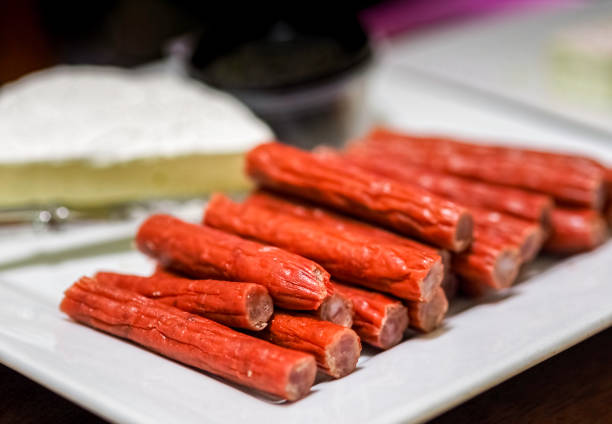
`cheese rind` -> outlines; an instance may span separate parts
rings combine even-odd
[[[166,197],[192,197],[215,190],[239,190],[249,187],[242,169],[242,154],[259,143],[274,138],[271,130],[236,99],[193,80],[163,72],[132,71],[108,67],[84,66],[62,66],[34,73],[0,89],[0,139],[4,145],[0,155],[0,207],[27,206],[53,203],[75,206],[95,206]]]
[[[0,163],[24,163],[75,160],[89,161],[101,166],[111,163],[149,157],[169,157],[195,153],[242,153],[256,144],[274,137],[269,128],[233,97],[205,86],[197,81],[162,72],[131,71],[108,67],[74,66],[61,66],[32,74],[2,88],[0,92],[0,137],[5,147],[0,153]]]

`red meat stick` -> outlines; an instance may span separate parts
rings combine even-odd
[[[167,215],[154,215],[146,220],[141,226],[136,237],[136,244],[142,252],[158,260],[161,266],[195,278],[212,278],[236,281],[256,282],[266,286],[276,305],[287,309],[304,310],[316,310],[327,296],[332,295],[333,287],[329,280],[329,274],[319,265],[309,260],[284,250],[251,241],[211,228],[187,223]]]
[[[351,328],[353,324],[354,308],[352,303],[349,298],[338,293],[335,293],[325,299],[319,308],[314,312],[315,316],[322,320],[330,322],[344,327]]]
[[[378,127],[371,131],[366,138],[383,140],[391,138],[399,138],[403,141],[415,144],[415,147],[425,150],[439,150],[445,154],[460,153],[469,154],[483,158],[493,155],[499,157],[528,162],[543,164],[555,167],[566,167],[585,176],[598,174],[606,168],[594,159],[571,153],[554,152],[522,148],[518,146],[501,145],[457,140],[452,138],[437,136],[427,136],[401,133],[384,128]]]
[[[262,340],[243,334],[208,319],[188,313],[145,297],[133,292],[105,285],[88,278],[82,278],[66,291],[60,309],[74,320],[122,338],[130,340],[160,354],[242,385],[269,393],[291,401],[302,398],[309,392],[316,374],[316,362],[312,355],[280,347]]]
[[[146,277],[108,272],[98,272],[94,278],[100,283],[126,290],[130,290],[147,297],[156,299],[160,302],[173,306],[185,311],[200,315],[228,326],[253,330],[260,330],[265,328],[273,312],[273,304],[267,290],[264,286],[253,283],[232,282],[213,280],[195,280],[167,275],[158,275]]]
[[[465,205],[489,209],[506,213],[523,219],[545,223],[550,222],[550,214],[553,204],[552,197],[519,189],[486,183],[437,172],[423,167],[415,166],[395,157],[373,151],[369,151],[364,155],[357,149],[345,156],[348,160],[365,169],[383,176],[405,183],[415,184],[436,194]]]
[[[264,190],[258,190],[247,198],[246,202],[254,204],[287,214],[291,214],[315,222],[321,227],[340,234],[356,242],[363,243],[365,237],[368,243],[388,243],[422,251],[427,255],[434,258],[441,257],[442,268],[435,267],[432,271],[436,275],[442,274],[442,285],[446,283],[450,291],[458,287],[457,280],[451,273],[451,253],[443,249],[437,249],[373,226],[314,206],[298,199],[292,198],[288,201]]]
[[[605,168],[602,164],[593,159],[583,156],[575,154],[545,151],[523,148],[516,146],[477,143],[463,140],[464,141],[438,136],[427,136],[401,133],[382,127],[377,127],[371,131],[367,138],[380,138],[384,139],[399,136],[405,139],[419,143],[423,148],[439,149],[445,152],[454,152],[456,151],[470,153],[481,156],[485,156],[493,154],[511,158],[539,163],[542,162],[559,166],[567,166],[586,175],[600,171]]]
[[[274,210],[280,213],[291,214],[317,223],[317,225],[333,232],[341,233],[345,237],[356,242],[363,242],[365,237],[369,243],[387,243],[417,250],[437,261],[437,256],[441,257],[442,268],[434,268],[436,273],[442,273],[442,280],[450,271],[450,252],[443,249],[437,249],[422,243],[354,219],[324,209],[296,198],[282,198],[264,190],[257,190],[246,199],[246,203],[254,204]]]
[[[332,295],[325,298],[317,310],[313,311],[313,315],[322,320],[331,322],[349,328],[352,326],[354,314],[352,302],[347,298],[337,293],[333,293]],[[153,276],[159,276],[180,277],[158,265],[157,264]]]
[[[267,340],[273,343],[290,349],[302,351],[313,355],[320,369],[335,378],[340,378],[352,372],[356,367],[361,351],[360,337],[351,329],[312,317],[281,312],[276,312],[273,317],[268,328],[259,334]]]
[[[440,326],[447,312],[449,304],[444,291],[441,287],[437,289],[436,294],[429,302],[405,302],[408,311],[410,322],[410,327],[422,332],[431,332]]]
[[[388,349],[401,341],[409,322],[407,309],[397,300],[381,294],[337,283],[334,283],[335,290],[351,299],[354,305],[355,313],[353,327],[363,342],[382,349]]]
[[[442,274],[442,285],[448,279],[449,288],[457,286],[455,278],[451,278],[451,253],[443,249],[437,249],[362,222],[354,220],[314,206],[293,198],[288,201],[263,190],[258,190],[247,198],[246,202],[271,209],[286,214],[291,214],[315,222],[319,226],[333,232],[340,233],[345,237],[359,243],[377,243],[387,243],[421,251],[426,255],[433,258],[440,256],[442,268],[434,267],[428,278],[432,280],[440,278],[438,274]]]
[[[258,183],[268,188],[311,200],[392,228],[404,234],[417,237],[440,247],[455,251],[462,251],[470,244],[472,232],[472,221],[469,212],[464,208],[430,193],[416,186],[405,185],[363,170],[335,157],[318,156],[280,143],[268,143],[257,146],[247,154],[247,173]]]
[[[257,190],[248,197],[245,202],[270,209],[282,213],[294,215],[315,222],[320,226],[335,232],[342,232],[344,236],[352,240],[362,241],[365,236],[372,242],[386,242],[424,251],[433,256],[443,256],[447,251],[443,249],[438,249],[361,221],[336,213],[295,197],[281,197],[265,190]]]
[[[497,290],[511,286],[518,275],[521,263],[521,257],[518,249],[514,246],[503,243],[497,238],[491,238],[476,227],[475,232],[475,239],[468,251],[455,255],[452,262],[452,269],[461,279],[461,289],[471,295],[482,295],[487,288]]]
[[[552,222],[551,234],[544,246],[544,250],[555,253],[565,254],[576,253],[591,250],[600,245],[607,239],[607,232],[606,223],[603,217],[596,211],[589,209],[571,209],[558,207],[553,210],[551,224]]]
[[[540,224],[520,219],[501,213],[478,208],[469,208],[474,218],[475,226],[492,239],[497,238],[500,244],[505,243],[516,246],[519,250],[523,262],[528,262],[532,260],[537,256],[545,240],[545,233]]]
[[[592,166],[567,165],[567,160],[544,160],[544,156],[555,154],[542,152],[535,153],[522,149],[503,148],[457,142],[453,140],[434,137],[419,137],[378,129],[366,136],[365,141],[353,147],[355,149],[374,150],[397,158],[412,164],[432,168],[442,172],[489,182],[532,190],[550,195],[561,202],[584,207],[601,208],[605,195],[603,184],[603,171]]]
[[[376,290],[390,293],[405,299],[426,301],[430,299],[443,277],[440,255],[421,249],[382,242],[378,243],[360,233],[345,235],[351,229],[345,228],[343,232],[329,230],[315,221],[276,209],[267,208],[248,201],[242,204],[237,203],[222,195],[215,195],[211,199],[206,210],[204,221],[206,225],[281,247],[313,260],[320,264],[336,278],[372,288]]]

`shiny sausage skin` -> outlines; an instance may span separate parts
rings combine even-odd
[[[108,272],[98,272],[94,277],[99,283],[125,290],[130,290],[147,297],[188,312],[199,315],[228,326],[252,330],[261,330],[266,326],[273,312],[273,304],[266,288],[260,284],[211,280],[194,280],[168,275],[156,275],[148,277]]]
[[[401,233],[419,238],[440,247],[455,251],[462,251],[470,244],[472,232],[472,221],[469,212],[464,208],[430,193],[416,186],[401,184],[365,171],[337,157],[320,156],[278,143],[268,143],[257,146],[247,154],[247,172],[256,182],[265,187],[307,199],[391,228]]]
[[[236,203],[223,195],[217,194],[212,197],[206,209],[204,221],[206,225],[282,248],[311,259],[323,266],[333,277],[356,284],[365,286],[406,299],[426,301],[430,299],[442,279],[443,273],[436,270],[442,267],[440,256],[427,250],[405,245],[393,244],[382,240],[377,243],[372,241],[372,236],[364,237],[361,232],[350,232],[350,228],[345,227],[343,231],[331,231],[316,221],[284,211],[280,208],[269,208],[255,202]]]
[[[309,392],[316,376],[316,362],[312,355],[280,347],[265,341],[243,334],[210,320],[152,300],[133,292],[105,285],[88,278],[82,278],[66,291],[60,309],[76,321],[122,338],[130,340],[164,356],[211,373],[236,383],[289,400],[298,400]]]
[[[551,222],[551,234],[544,246],[544,250],[548,252],[563,254],[577,253],[591,250],[600,245],[607,239],[607,232],[606,223],[602,215],[596,211],[589,209],[574,209],[557,207],[553,210]]]
[[[388,349],[401,341],[409,322],[407,309],[397,300],[381,294],[334,282],[334,286],[336,291],[350,298],[355,308],[355,314],[353,327],[363,342],[382,349]]]
[[[313,317],[297,314],[278,312],[271,319],[269,327],[258,335],[277,345],[311,354],[314,356],[320,369],[335,378],[339,378],[349,374],[355,369],[361,352],[361,345],[359,337],[353,330],[327,321],[323,321]]]
[[[395,180],[399,182],[415,184],[438,195],[467,206],[473,206],[498,211],[531,221],[537,221],[544,224],[550,221],[550,212],[553,206],[552,198],[546,195],[535,193],[520,189],[482,182],[434,171],[425,167],[416,166],[395,156],[379,153],[374,149],[363,151],[355,149],[344,157],[351,162],[370,171]]]
[[[400,133],[380,128],[374,130],[352,148],[373,149],[378,152],[393,156],[400,160],[446,173],[492,183],[516,187],[535,191],[550,195],[560,202],[577,206],[600,209],[605,198],[603,168],[591,160],[574,156],[507,147],[485,145],[463,142],[441,137],[423,137]]]
[[[503,242],[497,237],[492,237],[476,227],[475,232],[475,239],[468,251],[453,256],[452,263],[452,271],[460,277],[462,290],[468,294],[475,296],[481,295],[489,289],[498,290],[508,287],[513,284],[517,276],[522,262],[519,250],[516,246]]]
[[[506,243],[510,245],[516,246],[520,253],[521,259],[523,263],[532,261],[538,254],[545,240],[547,235],[540,223],[516,218],[509,215],[493,211],[472,207],[470,210],[474,218],[475,226],[477,228],[491,240],[497,239],[499,244]]]
[[[234,281],[254,282],[266,286],[276,305],[287,309],[304,310],[316,310],[327,296],[333,294],[333,287],[329,280],[329,274],[319,265],[309,260],[278,248],[251,241],[208,227],[187,223],[167,215],[153,215],[142,224],[136,236],[136,245],[144,253],[156,259],[161,266],[195,278],[210,278]]]
[[[337,232],[354,241],[360,242],[366,239],[373,243],[387,243],[394,244],[417,250],[437,260],[438,256],[442,257],[447,254],[447,250],[434,248],[428,245],[372,225],[331,211],[295,197],[281,197],[265,190],[257,190],[246,199],[246,203],[253,204],[271,209],[280,213],[289,214],[315,222],[321,227],[329,231]]]

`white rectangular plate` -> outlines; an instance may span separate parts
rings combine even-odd
[[[122,422],[199,422],[240,423],[247,419],[252,423],[287,422],[389,422],[424,419],[484,390],[610,325],[612,321],[612,286],[607,279],[611,272],[612,242],[594,252],[557,263],[498,297],[474,304],[458,304],[459,313],[449,316],[444,327],[430,335],[412,338],[386,352],[364,355],[356,372],[340,380],[317,384],[310,396],[294,404],[279,404],[148,352],[136,346],[72,322],[57,309],[64,289],[78,277],[99,268],[146,274],[153,266],[138,253],[131,251],[63,261],[51,266],[42,263],[23,268],[4,271],[0,285],[0,360],[31,378],[106,418]]]
[[[126,249],[137,222],[73,228],[56,234],[5,233],[0,242],[0,361],[101,416],[118,422],[248,423],[295,422],[379,423],[419,421],[436,415],[605,328],[612,324],[612,284],[608,281],[612,270],[612,242],[592,252],[560,262],[539,262],[526,271],[533,274],[507,292],[478,303],[459,303],[443,328],[429,335],[411,338],[391,350],[373,355],[371,351],[364,353],[357,371],[343,379],[318,383],[308,397],[293,404],[275,402],[149,352],[134,345],[74,323],[57,310],[64,289],[80,276],[104,269],[145,274],[153,265],[139,253]],[[588,139],[497,112],[489,105],[471,103],[405,78],[395,70],[386,70],[374,80],[372,97],[377,114],[395,125],[409,128],[451,130],[462,127],[478,128],[482,135],[511,135],[514,140],[528,139],[539,145],[585,151],[610,162],[612,151]]]

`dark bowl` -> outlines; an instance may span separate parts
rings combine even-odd
[[[363,120],[363,109],[367,70],[372,54],[366,35],[356,21],[348,24],[339,25],[331,31],[300,31],[286,23],[278,22],[254,38],[245,40],[230,40],[225,44],[213,43],[212,34],[204,32],[196,44],[190,63],[189,71],[191,75],[209,85],[235,95],[271,126],[279,140],[306,148],[321,144],[339,145],[355,134]]]

